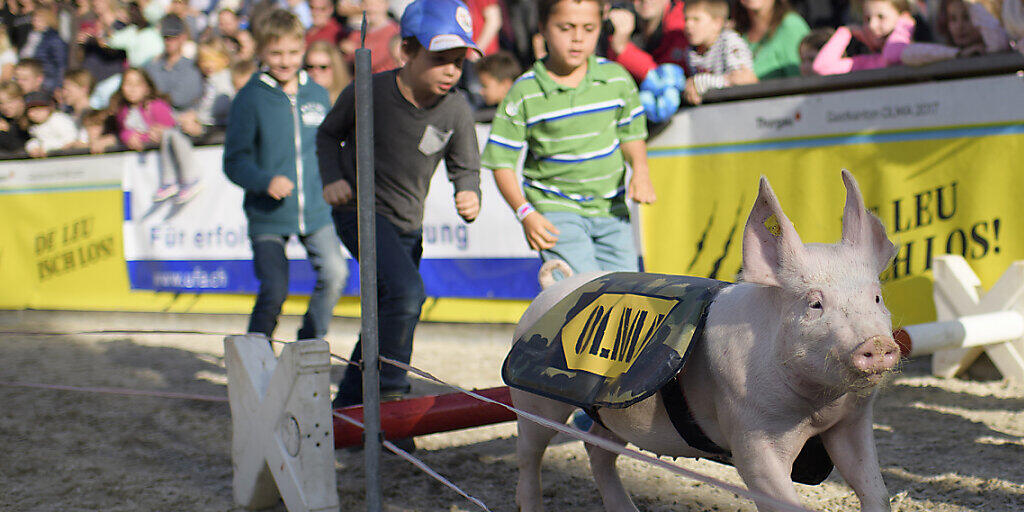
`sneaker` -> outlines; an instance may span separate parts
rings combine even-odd
[[[179,193],[179,188],[177,184],[169,184],[171,185],[160,186],[154,194],[153,199],[154,202],[161,202],[170,198],[174,196]]]
[[[202,184],[197,180],[181,188],[177,195],[175,202],[178,204],[185,204],[196,196],[202,190]]]

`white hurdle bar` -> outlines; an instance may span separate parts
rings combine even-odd
[[[958,349],[983,346],[1024,337],[1024,316],[1014,311],[1002,311],[961,317],[953,320],[934,322],[905,326],[897,330],[894,334],[906,357],[914,357],[933,354],[941,350]]]

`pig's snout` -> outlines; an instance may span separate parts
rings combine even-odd
[[[853,353],[853,365],[860,371],[871,374],[883,373],[894,368],[900,360],[900,348],[890,336],[874,336],[858,346]]]

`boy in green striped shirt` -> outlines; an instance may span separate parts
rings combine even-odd
[[[539,0],[538,6],[541,29],[549,54],[519,78],[497,110],[482,158],[482,165],[492,169],[499,191],[516,213],[530,247],[539,251],[543,260],[562,259],[577,273],[601,270],[637,270],[637,255],[625,200],[627,195],[636,202],[650,203],[656,200],[646,161],[646,121],[633,78],[618,64],[593,56],[601,28],[604,0]],[[522,190],[513,171],[524,147],[528,150],[523,169]],[[627,187],[625,161],[633,171]]]

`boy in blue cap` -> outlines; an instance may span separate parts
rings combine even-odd
[[[422,223],[425,199],[431,178],[442,157],[455,190],[454,201],[458,213],[467,223],[475,220],[480,208],[479,154],[472,111],[464,96],[456,90],[468,50],[480,51],[473,42],[469,9],[460,0],[416,0],[406,8],[401,19],[401,51],[406,55],[406,64],[398,69],[375,74],[372,78],[374,127],[376,236],[378,273],[379,339],[381,356],[408,363],[411,359],[413,335],[426,297],[419,267],[422,251]],[[352,254],[358,254],[358,227],[355,197],[356,177],[355,107],[354,88],[352,84],[344,90],[318,130],[316,143],[325,200],[334,207],[333,216],[339,237]],[[358,365],[348,365],[333,403],[335,408],[362,403],[362,375]],[[411,388],[405,370],[383,363],[379,377],[382,400],[398,398]],[[361,361],[361,343],[357,343],[352,356],[353,361]]]

